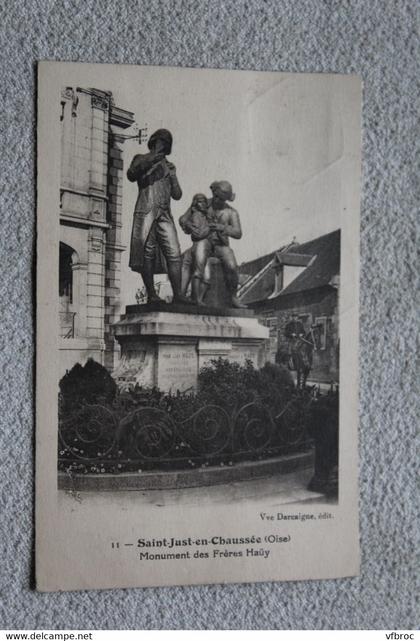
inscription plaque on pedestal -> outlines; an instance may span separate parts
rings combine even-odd
[[[183,392],[195,389],[197,381],[198,367],[198,357],[195,343],[176,343],[159,343],[157,361],[157,378],[156,382],[159,389],[170,392],[174,392],[178,391]]]

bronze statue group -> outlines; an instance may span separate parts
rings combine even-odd
[[[231,306],[235,308],[247,307],[237,297],[238,271],[235,256],[230,244],[230,238],[241,239],[242,232],[239,214],[230,204],[236,198],[231,185],[227,180],[214,181],[210,186],[212,195],[209,199],[203,192],[195,194],[189,207],[179,220],[180,228],[192,239],[192,244],[182,255],[175,223],[171,211],[171,199],[181,200],[182,192],[174,165],[166,157],[171,154],[173,141],[171,133],[166,129],[159,129],[153,133],[148,142],[149,153],[135,155],[127,172],[128,180],[138,183],[138,195],[134,212],[130,251],[130,268],[142,275],[148,303],[163,302],[157,293],[154,281],[154,274],[167,273],[170,281],[173,293],[173,303],[204,305],[207,292],[212,283],[208,259],[215,256],[220,261]],[[285,334],[289,343],[289,368],[297,371],[297,387],[304,387],[312,364],[312,351],[316,341],[309,341],[302,324],[294,315],[286,328]]]

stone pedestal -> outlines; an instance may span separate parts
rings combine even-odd
[[[251,310],[225,309],[158,303],[145,305],[127,306],[125,315],[113,327],[113,333],[121,348],[121,360],[113,375],[120,387],[128,388],[137,384],[146,387],[157,387],[164,392],[192,391],[196,388],[198,373],[201,367],[213,359],[221,357],[243,365],[248,358],[257,367],[262,365],[263,351],[263,343],[268,337],[268,329],[260,324]]]

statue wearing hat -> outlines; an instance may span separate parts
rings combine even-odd
[[[183,294],[190,279],[193,302],[199,304],[203,303],[203,293],[208,285],[208,276],[206,272],[207,261],[210,256],[215,256],[221,261],[225,282],[230,295],[232,307],[241,308],[246,307],[239,300],[236,294],[238,285],[238,278],[237,265],[234,253],[229,244],[229,238],[241,239],[242,233],[238,212],[227,203],[235,199],[231,184],[227,181],[215,181],[210,186],[213,197],[207,200],[207,208],[199,204],[203,199],[202,193],[196,195],[191,206],[179,221],[184,232],[191,235],[193,242],[192,248],[186,252],[183,268],[184,275],[183,282]],[[201,215],[204,217],[200,225],[197,210],[202,207]],[[187,272],[189,277],[185,277]]]
[[[175,166],[167,160],[166,156],[170,154],[172,149],[172,135],[167,129],[158,129],[150,138],[148,142],[149,153],[136,155],[133,159],[127,173],[128,180],[138,184],[138,195],[134,212],[130,249],[130,257],[129,264],[132,270],[142,275],[149,302],[160,301],[154,286],[154,273],[167,273],[173,290],[173,302],[192,302],[181,293],[181,253],[177,233],[170,206],[171,198],[178,200],[182,197],[182,191],[177,178]]]

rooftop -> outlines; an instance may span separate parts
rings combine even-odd
[[[263,279],[265,284],[261,289],[261,297],[254,297],[254,302],[266,300],[274,290],[274,276],[276,263],[287,265],[306,265],[303,271],[276,296],[270,298],[271,301],[284,296],[314,289],[331,284],[332,278],[340,273],[340,229],[301,244],[294,243],[280,248],[266,255],[240,265],[239,272],[249,278],[241,285],[248,296],[251,290],[260,290],[259,285]],[[271,292],[268,294],[266,278],[270,279]]]

